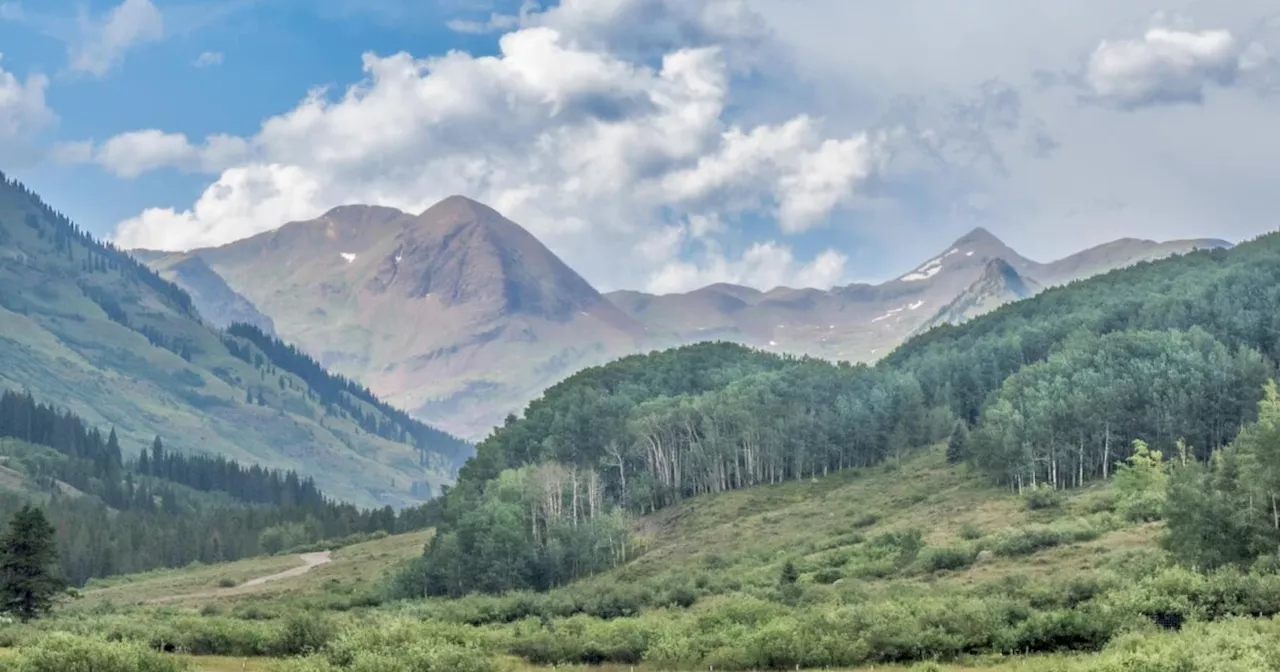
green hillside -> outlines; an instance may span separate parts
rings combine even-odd
[[[158,435],[178,451],[207,453],[313,476],[329,494],[363,505],[405,505],[420,501],[451,479],[457,463],[471,451],[465,443],[398,414],[348,382],[311,371],[305,358],[281,359],[268,342],[222,333],[203,324],[186,294],[122,252],[93,240],[15,181],[0,180],[0,386],[31,390],[38,398],[70,409],[96,427],[115,427],[128,453],[134,454]]]
[[[6,520],[29,505],[39,506],[55,533],[57,574],[74,587],[93,579],[142,571],[240,559],[316,544],[328,547],[380,535],[425,529],[435,522],[437,503],[402,509],[365,510],[327,498],[310,478],[238,463],[220,456],[186,455],[167,450],[160,438],[135,458],[124,455],[115,431],[104,433],[73,414],[36,400],[31,394],[0,393],[0,519]],[[0,563],[6,562],[7,546],[0,550]],[[11,575],[5,569],[0,581]]]
[[[1217,249],[1139,265],[1055,289],[960,326],[942,326],[917,337],[873,368],[775,356],[727,344],[706,344],[625,359],[580,373],[554,387],[479,445],[448,497],[445,520],[422,562],[412,594],[446,595],[555,587],[619,563],[626,516],[660,510],[694,496],[807,478],[898,459],[914,447],[955,437],[952,461],[969,463],[994,483],[1020,490],[1037,486],[1072,488],[1107,479],[1135,450],[1136,440],[1184,461],[1205,462],[1256,417],[1264,382],[1275,372],[1280,306],[1280,235],[1273,234],[1228,250]]]
[[[948,466],[942,446],[894,463],[806,480],[699,497],[638,519],[635,527],[644,555],[604,574],[547,592],[388,602],[387,586],[368,578],[396,568],[429,534],[399,535],[339,550],[333,563],[278,583],[242,589],[239,585],[290,566],[285,557],[124,577],[90,585],[83,598],[46,622],[10,631],[7,643],[33,649],[48,631],[62,631],[209,656],[235,656],[240,669],[307,671],[364,669],[507,670],[554,664],[557,669],[642,670],[857,669],[980,670],[1243,670],[1275,653],[1276,624],[1230,620],[1229,615],[1280,614],[1280,576],[1223,572],[1202,576],[1178,567],[1160,545],[1164,523],[1134,521],[1121,513],[1137,492],[1113,483],[1050,496],[1011,493],[965,467]],[[1166,612],[1186,616],[1184,634],[1163,634],[1152,618]],[[275,661],[308,642],[322,652],[308,661]],[[936,667],[912,667],[930,658],[950,662]],[[1164,660],[1175,667],[1132,667]]]

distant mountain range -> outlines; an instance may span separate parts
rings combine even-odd
[[[612,292],[606,296],[655,335],[666,335],[682,342],[722,338],[773,351],[852,361],[871,361],[879,358],[913,334],[939,324],[964,321],[1041,290],[1144,261],[1206,248],[1231,246],[1227,241],[1207,239],[1158,242],[1126,239],[1098,246],[1045,265],[1025,258],[984,229],[978,228],[945,247],[937,255],[900,277],[878,285],[854,284],[828,290],[779,288],[764,292],[736,285],[718,284],[681,294],[655,295],[631,291]]]
[[[1053,286],[1145,261],[1210,247],[1230,247],[1227,241],[1209,239],[1163,242],[1122,239],[1047,264],[1028,260],[979,227],[905,275],[878,285],[856,284],[826,290],[781,287],[767,291],[721,283],[685,293],[657,295],[625,290],[602,295],[524,229],[483,204],[455,195],[415,216],[385,207],[352,205],[225,246],[178,254],[137,251],[152,268],[190,293],[197,309],[213,324],[248,321],[295,344],[331,370],[368,385],[374,393],[423,420],[466,438],[479,438],[550,385],[580,369],[636,352],[707,340],[727,340],[773,351],[855,361],[875,361],[913,334],[943,323],[958,323]]]
[[[332,376],[304,354],[271,337],[271,321],[231,288],[199,258],[150,255],[158,274],[131,255],[91,238],[21,185],[0,175],[0,388],[31,391],[39,400],[70,410],[101,431],[117,430],[125,457],[133,458],[159,435],[167,447],[187,453],[208,453],[313,477],[326,494],[364,506],[416,504],[453,481],[458,467],[474,450],[468,443],[432,428],[379,400],[360,385]],[[254,323],[259,327],[220,328],[236,321]]]

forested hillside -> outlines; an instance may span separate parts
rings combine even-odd
[[[252,326],[219,331],[203,322],[188,295],[124,252],[95,240],[20,184],[0,176],[0,382],[0,389],[29,389],[41,400],[69,409],[95,426],[114,426],[122,440],[141,445],[162,434],[170,446],[181,453],[207,453],[311,476],[332,495],[366,506],[415,505],[452,480],[454,470],[471,449],[467,443],[426,426],[380,402],[365,390],[331,374]]]
[[[328,499],[310,478],[238,463],[218,456],[184,455],[166,450],[159,436],[148,446],[123,446],[113,429],[104,434],[73,414],[39,402],[29,395],[7,392],[0,396],[0,481],[0,518],[6,519],[27,503],[40,503],[56,528],[62,574],[77,586],[90,578],[186,565],[194,561],[218,562],[280,551],[305,544],[380,531],[390,533],[419,529],[432,524],[437,506],[431,503],[397,512],[389,507],[366,511]]]
[[[1231,250],[1206,251],[1137,266],[1052,290],[961,326],[942,326],[914,339],[874,368],[772,356],[725,344],[707,344],[627,359],[579,374],[556,386],[481,444],[446,499],[444,523],[420,565],[406,576],[407,593],[446,594],[553,586],[625,560],[636,551],[628,541],[626,514],[650,512],[689,496],[818,475],[848,467],[870,465],[952,436],[951,459],[970,461],[992,480],[1019,489],[1039,484],[1071,488],[1111,474],[1113,464],[1131,457],[1137,439],[1166,454],[1202,460],[1232,440],[1244,424],[1256,418],[1264,383],[1274,370],[1280,314],[1280,235],[1269,235]]]

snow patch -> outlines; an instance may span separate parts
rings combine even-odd
[[[925,280],[931,278],[942,270],[942,258],[936,258],[927,262],[915,271],[901,277],[901,280],[910,282]]]
[[[769,341],[769,346],[772,347],[776,347],[777,345],[776,341],[771,341],[773,340]]]
[[[403,254],[397,254],[394,259],[397,264],[401,262],[403,258]]]
[[[957,248],[953,248],[947,252],[943,255],[944,258],[960,252],[961,251]]]
[[[914,302],[908,306],[908,310],[912,310],[913,311],[921,307],[926,302],[923,300],[919,300]]]
[[[348,264],[353,263],[356,258],[356,254],[352,253],[341,253],[340,255]]]
[[[974,255],[974,251],[972,250],[968,251],[965,254],[966,257],[970,257]]]

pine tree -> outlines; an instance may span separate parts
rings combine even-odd
[[[968,455],[969,433],[967,425],[963,420],[958,420],[949,439],[946,454],[946,459],[949,464],[957,464],[965,460]]]
[[[57,553],[54,538],[55,531],[40,509],[24,506],[11,520],[8,532],[0,541],[0,609],[26,621],[36,618],[49,610],[55,597],[67,585],[53,572],[57,562]]]

